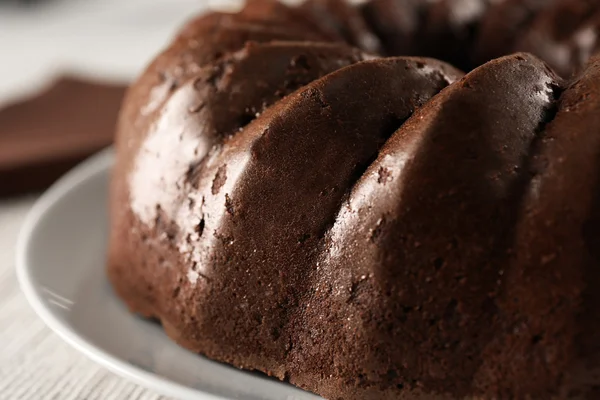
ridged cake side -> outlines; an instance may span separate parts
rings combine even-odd
[[[364,59],[360,52],[341,45],[284,42],[280,43],[250,43],[240,51],[228,54],[219,60],[200,68],[196,75],[172,93],[161,108],[150,117],[140,107],[137,114],[129,114],[126,106],[121,119],[117,137],[118,154],[111,187],[111,218],[112,226],[109,273],[113,276],[117,289],[127,296],[136,311],[149,316],[156,314],[155,308],[167,292],[175,290],[179,276],[172,277],[171,264],[179,264],[180,260],[169,260],[163,254],[179,250],[170,246],[179,229],[174,221],[180,207],[201,207],[201,202],[191,204],[188,194],[194,189],[191,183],[210,152],[218,152],[226,139],[235,134],[271,104],[300,87],[330,72]],[[144,94],[145,85],[133,85],[129,96],[135,98],[139,90]],[[148,74],[156,73],[151,67]]]
[[[171,338],[191,350],[241,368],[260,371],[332,399],[596,399],[600,383],[600,322],[597,201],[600,60],[584,64],[597,48],[598,3],[584,0],[442,0],[434,3],[411,0],[373,0],[355,9],[341,0],[310,0],[300,8],[289,8],[273,0],[251,0],[241,14],[209,14],[191,21],[131,88],[123,106],[117,137],[117,162],[111,184],[111,228],[108,275],[117,293],[134,312],[159,320]],[[523,47],[543,56],[564,75],[584,71],[566,83],[537,57],[522,53],[495,59],[464,74],[441,61],[411,57],[381,59],[346,46],[346,42],[369,51],[437,55],[469,69],[489,59]]]
[[[305,385],[316,384],[317,391],[329,398],[348,398],[344,388],[351,381],[358,398],[379,398],[382,392],[390,398],[428,399],[435,395],[448,399],[497,398],[498,392],[475,385],[481,363],[499,360],[484,354],[487,344],[495,338],[499,325],[513,316],[503,314],[496,301],[503,296],[503,276],[507,268],[513,231],[521,198],[528,184],[528,159],[555,107],[555,98],[560,92],[560,81],[543,63],[531,56],[522,54],[495,60],[475,70],[444,90],[421,108],[391,137],[357,184],[338,215],[320,255],[320,267],[312,273],[313,290],[306,295],[306,311],[299,316],[298,348],[314,352],[298,364],[309,370],[325,369],[318,380],[301,382]],[[537,399],[540,392],[530,391],[529,395]],[[317,321],[326,319],[328,323],[320,325]],[[530,357],[525,350],[520,356]],[[335,352],[328,349],[334,343]],[[513,382],[518,387],[520,379]]]

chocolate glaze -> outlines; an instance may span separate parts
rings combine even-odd
[[[337,0],[317,0],[290,10],[273,2],[253,2],[239,15],[212,14],[192,22],[131,89],[119,123],[117,161],[111,188],[111,229],[108,274],[116,290],[133,312],[159,319],[170,336],[186,348],[244,369],[257,370],[333,399],[593,399],[598,396],[599,306],[595,243],[596,153],[598,58],[574,81],[565,82],[534,55],[519,53],[486,63],[465,75],[445,63],[426,58],[373,59],[336,41],[355,43],[370,26],[387,52],[405,50],[458,57],[467,64],[482,49],[509,51],[520,43],[519,33],[544,32],[548,24],[558,24],[562,2],[525,0],[494,3],[476,1],[465,9],[460,1],[421,2],[374,0],[359,9],[362,17]],[[153,110],[146,112],[157,71],[182,72]],[[569,40],[594,22],[576,10],[560,40]],[[505,26],[499,43],[491,28]]]

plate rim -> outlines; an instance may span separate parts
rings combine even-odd
[[[80,335],[67,324],[62,321],[45,305],[42,295],[35,282],[29,260],[29,253],[31,249],[31,239],[41,218],[49,212],[56,203],[87,180],[111,167],[114,154],[113,149],[109,147],[83,161],[63,176],[38,198],[26,216],[17,237],[15,264],[17,279],[22,292],[30,306],[47,327],[73,348],[86,356],[94,362],[120,376],[145,387],[167,396],[179,398],[205,400],[228,400],[228,398],[194,389],[138,367],[125,361],[120,358],[109,353]]]

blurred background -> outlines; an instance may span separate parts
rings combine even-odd
[[[0,0],[0,101],[5,101],[16,95],[33,91],[41,84],[46,83],[53,77],[66,72],[75,72],[98,78],[125,81],[135,76],[159,50],[166,45],[178,26],[192,15],[207,8],[210,3],[206,0]]]

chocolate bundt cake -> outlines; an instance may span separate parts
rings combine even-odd
[[[159,320],[170,337],[192,351],[241,368],[260,371],[331,399],[531,399],[600,399],[600,57],[593,57],[599,48],[600,2],[593,0],[372,0],[357,6],[341,0],[309,0],[295,8],[270,0],[250,0],[239,14],[209,13],[189,22],[130,89],[124,103],[117,133],[117,159],[111,183],[111,228],[107,273],[116,291],[133,312]]]

